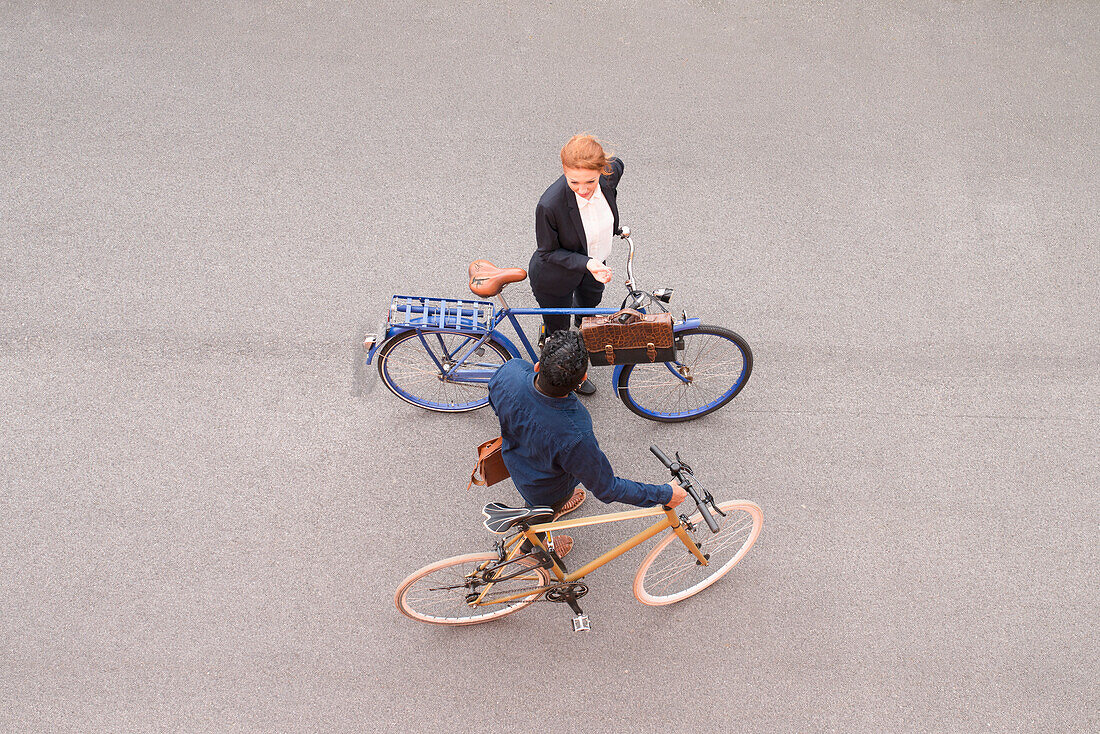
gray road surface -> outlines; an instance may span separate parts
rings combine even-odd
[[[1098,189],[1100,10],[1093,2],[696,2],[410,3],[20,3],[0,5],[0,443],[0,730],[16,732],[201,731],[441,731],[1085,732],[1100,729],[1097,652],[1100,380]],[[638,550],[591,577],[591,635],[572,635],[566,609],[545,603],[493,625],[454,630],[419,625],[397,614],[390,597],[400,578],[431,559],[488,546],[478,512],[484,501],[518,499],[511,485],[463,492],[473,445],[496,433],[492,413],[440,417],[403,404],[381,387],[356,346],[397,292],[463,296],[465,264],[476,257],[523,266],[533,246],[533,202],[556,175],[556,151],[577,130],[599,133],[627,163],[619,204],[639,243],[638,275],[644,284],[676,286],[676,304],[748,337],[757,361],[750,385],[727,409],[698,422],[666,427],[637,419],[612,397],[605,370],[590,404],[602,444],[622,475],[656,482],[664,475],[645,446],[681,448],[722,496],[752,498],[765,509],[765,531],[748,559],[721,584],[678,606],[643,608],[629,593]],[[579,558],[621,537],[618,525],[577,533]],[[523,284],[510,290],[514,303],[534,304]]]

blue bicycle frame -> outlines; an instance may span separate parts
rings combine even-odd
[[[393,297],[387,323],[374,334],[368,336],[364,346],[368,348],[367,365],[371,363],[376,351],[388,338],[415,330],[427,353],[444,376],[450,379],[471,383],[488,383],[493,371],[468,369],[467,360],[490,339],[500,344],[515,358],[525,357],[514,342],[497,329],[505,321],[510,322],[529,358],[534,363],[539,357],[519,322],[518,317],[552,315],[584,317],[617,313],[617,308],[497,308],[493,302],[397,295]],[[439,360],[428,342],[434,332],[443,329],[465,332],[473,339],[462,351],[451,356],[449,367]],[[701,321],[695,317],[674,323],[673,333],[698,327]],[[624,365],[616,365],[612,374],[612,385],[617,390]],[[679,362],[665,363],[670,372],[685,384],[688,380],[675,368]]]

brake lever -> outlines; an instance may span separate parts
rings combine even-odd
[[[715,512],[724,517],[726,517],[727,513],[721,510],[715,501],[713,497],[709,491],[704,490],[705,492],[705,500],[711,507]]]
[[[722,511],[714,499],[712,494],[706,488],[701,486],[698,482],[693,482],[697,490],[702,490],[702,496],[703,502],[709,505],[715,512],[723,517],[729,516],[726,512]]]
[[[681,467],[681,470],[693,475],[693,472],[691,468],[687,463],[682,460],[678,451],[675,454],[677,464]]]

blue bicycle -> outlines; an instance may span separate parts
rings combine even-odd
[[[617,308],[510,308],[501,293],[506,285],[526,279],[526,271],[518,268],[498,268],[483,260],[470,265],[470,288],[476,296],[498,299],[499,306],[492,301],[393,295],[386,322],[364,340],[368,366],[376,356],[379,375],[389,390],[409,403],[435,412],[466,412],[488,405],[488,382],[496,370],[507,360],[524,356],[513,342],[497,329],[508,320],[531,361],[539,359],[535,348],[521,327],[517,317],[551,315],[587,316],[617,313]],[[722,408],[744,388],[752,370],[752,355],[748,344],[740,335],[719,326],[706,325],[684,313],[673,322],[675,361],[650,364],[616,365],[612,373],[612,386],[628,409],[647,419],[671,423],[690,420]],[[626,286],[628,293],[621,306],[643,311],[654,309],[667,312],[673,291],[668,287],[649,292],[637,289],[633,275],[634,244],[626,227],[621,236],[629,245]]]

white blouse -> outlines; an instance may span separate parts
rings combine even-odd
[[[604,264],[611,253],[612,245],[613,213],[598,184],[590,200],[575,194],[586,238],[588,256]]]

